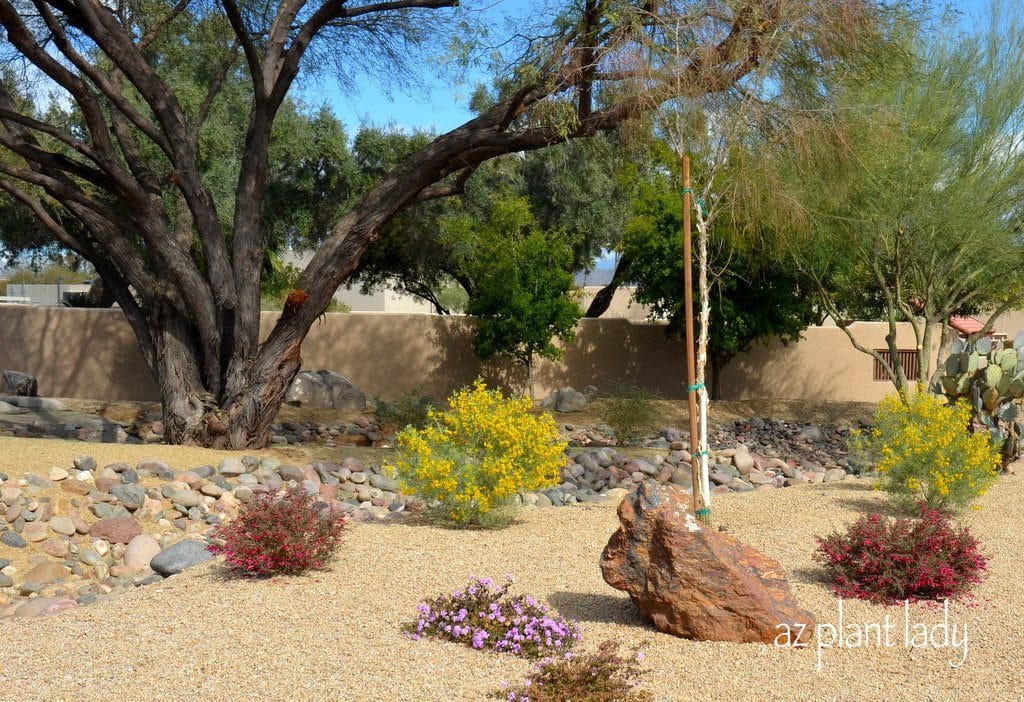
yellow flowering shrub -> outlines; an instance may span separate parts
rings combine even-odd
[[[421,429],[409,427],[397,434],[398,453],[390,467],[400,480],[403,490],[442,504],[451,519],[460,524],[480,524],[482,518],[497,507],[508,507],[518,493],[548,487],[558,483],[565,458],[566,442],[561,439],[554,421],[549,414],[531,415],[532,400],[505,398],[499,390],[489,390],[479,379],[471,386],[455,393],[449,398],[447,411],[430,411],[428,427]]]
[[[942,398],[926,392],[918,392],[903,402],[898,395],[889,396],[879,404],[875,417],[875,427],[868,432],[856,432],[851,440],[851,453],[864,453],[872,458],[879,476],[878,487],[907,502],[922,501],[931,509],[950,510],[962,509],[987,490],[996,478],[999,462],[999,452],[987,433],[972,433],[968,430],[972,414],[970,406],[964,401],[949,406]]]

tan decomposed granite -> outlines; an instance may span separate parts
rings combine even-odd
[[[412,641],[400,632],[421,599],[456,589],[471,575],[515,576],[514,592],[527,592],[582,623],[584,647],[595,648],[602,640],[647,641],[643,686],[658,700],[852,700],[1020,700],[1024,694],[1021,617],[1024,613],[1020,563],[1024,542],[1019,515],[1024,496],[1022,478],[1005,475],[965,518],[991,555],[990,571],[974,605],[885,607],[858,602],[842,603],[842,645],[827,627],[840,627],[839,608],[812,558],[814,538],[849,524],[861,509],[885,508],[884,498],[861,479],[716,497],[713,504],[715,524],[783,566],[797,602],[816,617],[825,646],[796,649],[771,645],[694,642],[657,632],[642,620],[627,595],[606,585],[598,565],[602,550],[618,525],[615,503],[524,511],[518,522],[501,531],[458,530],[396,521],[353,524],[329,572],[254,581],[229,577],[217,562],[205,563],[182,574],[107,601],[41,618],[10,618],[0,621],[0,689],[5,699],[20,700],[482,700],[504,681],[519,682],[530,665],[527,661],[433,640]],[[927,625],[933,645],[908,651],[904,635]],[[163,446],[168,461],[213,458]],[[887,619],[892,625],[889,646],[873,634]],[[12,469],[19,457],[5,454],[1,468]]]

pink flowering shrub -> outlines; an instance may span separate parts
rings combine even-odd
[[[557,614],[528,595],[509,596],[508,591],[513,579],[509,576],[505,583],[496,588],[491,578],[472,578],[465,589],[429,600],[418,605],[418,616],[416,621],[405,628],[408,634],[414,641],[426,636],[461,642],[480,650],[484,649],[509,653],[528,658],[539,658],[550,652],[567,651],[581,639],[579,624]]]
[[[503,689],[492,694],[492,698],[512,702],[650,702],[652,695],[639,687],[639,680],[645,671],[640,667],[644,656],[637,645],[630,656],[620,653],[620,643],[613,641],[604,641],[596,651],[580,654],[569,652],[557,657],[547,657],[532,667],[523,683],[517,686],[504,685]]]
[[[886,519],[877,514],[863,515],[844,533],[836,533],[824,538],[818,538],[817,560],[824,563],[835,592],[838,596],[887,603],[909,601],[955,599],[968,594],[972,587],[981,581],[987,567],[987,557],[982,554],[980,544],[967,528],[958,529],[952,524],[948,515],[922,505],[919,519]]]
[[[346,521],[340,510],[319,502],[300,486],[292,486],[279,496],[263,494],[243,507],[237,518],[216,528],[211,535],[210,551],[223,555],[228,566],[235,572],[247,575],[264,576],[279,574],[299,574],[311,569],[321,569],[340,542]]]

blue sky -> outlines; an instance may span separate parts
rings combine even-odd
[[[451,77],[442,75],[437,67],[427,63],[420,72],[420,79],[415,88],[408,90],[393,90],[388,95],[380,83],[369,80],[357,80],[355,91],[342,92],[330,76],[324,77],[317,85],[307,87],[302,94],[304,100],[312,104],[327,103],[344,124],[351,135],[363,124],[382,126],[393,125],[407,130],[416,129],[447,131],[468,120],[472,115],[467,104],[472,85],[454,85]],[[509,19],[527,18],[533,15],[537,6],[553,6],[540,0],[463,0],[462,8],[468,10],[480,10],[487,19],[499,25]],[[949,4],[963,14],[961,25],[966,27],[983,23],[989,0],[954,0]],[[482,80],[485,74],[478,72],[474,76]],[[440,55],[440,48],[431,53]],[[1006,0],[1011,3],[1021,0]]]

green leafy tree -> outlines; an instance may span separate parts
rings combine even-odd
[[[960,36],[910,27],[903,37],[912,60],[908,65],[867,66],[833,85],[822,107],[829,119],[797,120],[779,130],[761,153],[760,167],[747,168],[755,177],[741,200],[772,221],[772,229],[793,266],[810,279],[815,303],[845,331],[856,348],[879,362],[898,391],[905,397],[915,383],[928,384],[934,336],[954,313],[994,311],[990,318],[1022,302],[1024,183],[1024,30],[1019,14],[993,17],[988,31]],[[886,355],[859,343],[849,329],[865,296],[875,299],[888,326]],[[908,377],[900,359],[896,325],[907,321],[913,330],[918,358],[918,377]],[[795,141],[801,148],[778,147]]]
[[[709,336],[708,355],[711,371],[711,396],[717,399],[720,371],[731,358],[746,351],[755,343],[777,338],[785,342],[797,340],[804,329],[821,319],[807,291],[810,281],[783,261],[766,256],[765,252],[737,243],[724,219],[713,226],[709,243],[710,295],[710,326],[715,332]],[[622,252],[631,262],[625,274],[636,285],[635,300],[651,306],[653,317],[668,320],[667,332],[678,337],[684,334],[683,283],[680,198],[667,181],[645,187],[635,203],[634,217],[627,223]]]
[[[511,356],[525,367],[529,396],[534,397],[534,365],[537,357],[559,359],[563,351],[554,341],[568,342],[574,339],[574,328],[581,315],[579,305],[573,298],[572,257],[561,236],[538,227],[524,198],[505,196],[495,201],[492,212],[487,219],[461,222],[470,230],[469,237],[476,241],[473,270],[474,286],[466,307],[467,313],[478,318],[473,344],[474,352],[484,360],[499,354]]]
[[[272,421],[301,362],[301,345],[313,324],[386,226],[416,204],[459,194],[473,172],[488,160],[611,132],[671,98],[744,89],[752,74],[802,65],[835,51],[835,45],[879,36],[876,11],[886,0],[740,0],[728,3],[681,0],[654,3],[623,0],[558,4],[546,19],[530,18],[504,37],[489,35],[457,0],[388,0],[362,3],[313,0],[174,2],[167,0],[0,0],[0,61],[27,75],[44,75],[64,104],[73,105],[73,122],[36,111],[0,82],[0,188],[30,211],[55,241],[91,263],[126,317],[161,393],[166,437],[171,441],[237,449],[267,445]],[[260,331],[261,278],[268,241],[264,218],[274,133],[296,82],[333,68],[349,84],[368,77],[409,84],[437,45],[454,45],[458,57],[495,56],[500,79],[487,107],[456,128],[435,137],[350,200],[342,191],[333,223],[301,277],[298,290],[271,330]],[[236,113],[244,134],[203,128],[220,109]],[[199,80],[179,82],[167,71],[190,57]],[[667,25],[687,38],[664,52]],[[468,35],[492,44],[461,42]]]

